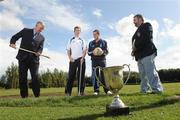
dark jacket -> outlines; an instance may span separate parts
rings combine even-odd
[[[132,38],[132,43],[134,42],[134,43],[136,50],[135,49],[134,54],[136,61],[150,55],[155,54],[153,53],[157,54],[157,50],[153,42],[153,32],[152,25],[149,23],[143,23],[143,25],[142,23],[136,31]],[[134,41],[135,40],[135,43]]]
[[[94,40],[89,43],[88,51],[88,55],[91,56],[91,60],[93,61],[94,60],[106,60],[106,56],[108,53],[108,51],[107,42],[104,40],[101,39],[97,42]],[[93,51],[95,48],[99,47],[103,50],[104,53],[100,56],[95,56],[93,55]]]
[[[22,38],[20,46],[22,48],[36,52],[38,52],[42,53],[44,41],[45,40],[43,36],[43,35],[40,34],[40,33],[33,39],[34,36],[33,29],[24,28],[24,29],[12,36],[11,41],[10,39],[10,44],[15,44],[18,39]],[[38,63],[39,63],[39,56],[37,56],[34,54],[30,53],[20,50],[19,50],[17,55],[16,57],[19,61],[23,61],[29,58],[32,58],[33,62]]]

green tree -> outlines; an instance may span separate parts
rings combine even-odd
[[[18,88],[19,86],[19,79],[18,70],[18,66],[16,64],[12,63],[10,67],[8,67],[5,73],[7,73],[5,75],[7,79],[6,86],[6,88]]]

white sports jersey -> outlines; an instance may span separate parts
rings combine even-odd
[[[77,59],[81,57],[82,57],[83,53],[83,49],[84,51],[87,47],[85,40],[84,40],[80,38],[76,38],[74,37],[70,40],[69,41],[67,45],[67,50],[70,50],[71,52],[71,57],[76,60]]]

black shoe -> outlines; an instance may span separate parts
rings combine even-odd
[[[27,98],[28,98],[28,96],[21,96],[21,98],[24,98],[22,99]]]

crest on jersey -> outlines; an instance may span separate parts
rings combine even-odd
[[[141,35],[141,33],[139,32],[137,32],[137,36],[140,37]]]

